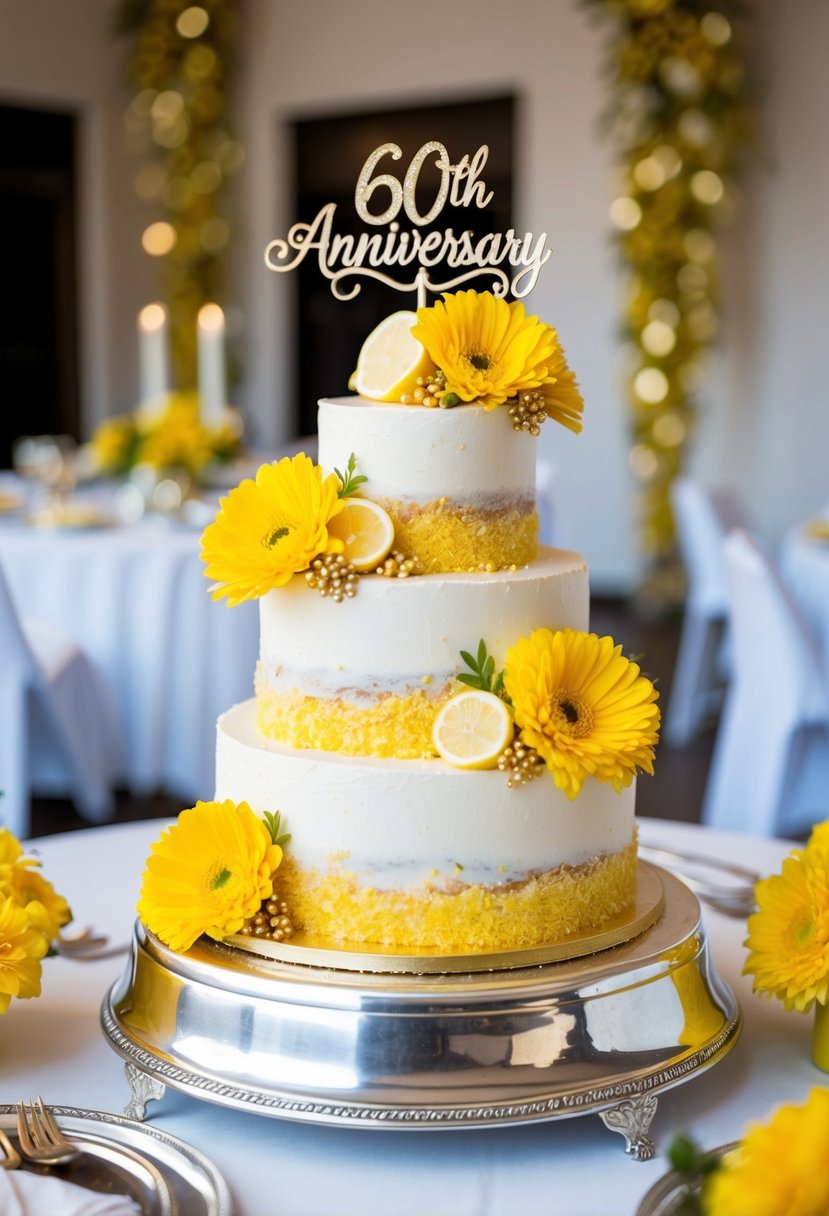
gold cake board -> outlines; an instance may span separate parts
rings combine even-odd
[[[631,1157],[646,1160],[655,1150],[648,1132],[660,1091],[689,1080],[719,1061],[731,1049],[741,1030],[740,1007],[712,964],[697,897],[675,876],[640,862],[640,897],[625,929],[613,927],[623,938],[585,955],[539,960],[535,951],[455,956],[429,972],[424,957],[358,953],[304,943],[292,947],[314,963],[267,956],[202,938],[183,955],[170,950],[138,924],[127,969],[102,1002],[101,1021],[110,1045],[124,1059],[132,1096],[125,1114],[143,1120],[149,1100],[161,1098],[168,1086],[222,1106],[307,1123],[383,1129],[481,1128],[597,1113],[607,1127],[623,1135]]]

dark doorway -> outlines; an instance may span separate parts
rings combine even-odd
[[[295,218],[310,223],[325,203],[336,202],[335,228],[338,233],[357,235],[367,229],[354,207],[354,192],[358,176],[370,152],[388,141],[399,145],[404,156],[396,163],[387,158],[376,171],[403,173],[414,155],[428,140],[443,142],[453,162],[487,144],[490,152],[483,177],[494,196],[484,209],[446,206],[424,232],[452,227],[456,234],[470,228],[476,235],[505,231],[511,226],[512,206],[514,98],[503,97],[455,104],[296,121],[293,128],[294,144]],[[293,274],[296,297],[297,339],[297,401],[294,430],[303,435],[315,433],[318,398],[345,394],[363,340],[384,317],[397,310],[416,308],[415,298],[376,281],[364,278],[361,292],[349,302],[335,299],[315,260],[310,255]],[[425,164],[421,182],[425,196],[420,214],[427,213],[435,194],[437,171]]]
[[[14,439],[23,434],[69,434],[78,439],[78,392],[75,243],[75,119],[72,115],[37,111],[0,105],[0,230],[3,234],[3,273],[0,277],[0,444],[0,468],[9,466]]]

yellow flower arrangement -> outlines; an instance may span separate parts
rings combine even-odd
[[[35,858],[25,856],[19,841],[6,829],[0,829],[0,1013],[6,1013],[12,998],[30,998],[40,995],[41,962],[59,936],[60,929],[71,920],[71,912],[66,901],[38,871],[39,864]]]
[[[445,293],[442,300],[417,312],[418,323],[412,329],[412,334],[424,347],[445,378],[445,395],[467,403],[476,402],[492,410],[523,393],[539,391],[550,405],[550,415],[573,430],[581,430],[580,416],[583,404],[574,376],[568,367],[555,329],[526,314],[523,304],[496,298],[492,293],[469,291]]]
[[[219,940],[238,932],[246,921],[258,912],[262,902],[273,894],[273,875],[282,860],[282,849],[270,829],[244,802],[201,802],[181,812],[176,823],[165,830],[152,847],[142,881],[138,913],[147,927],[174,950],[187,950],[202,933]]]
[[[219,514],[202,536],[202,557],[206,564],[205,576],[214,580],[213,598],[226,596],[230,605],[260,597],[272,589],[284,585],[294,574],[308,570],[313,560],[320,555],[342,553],[343,542],[329,535],[327,525],[344,507],[346,501],[339,497],[340,481],[335,474],[327,475],[303,453],[261,466],[254,480],[246,479],[221,500]]]
[[[711,1176],[704,1187],[702,1205],[705,1216],[825,1216],[829,1209],[829,1170],[825,1167],[829,1157],[829,1089],[814,1088],[803,1106],[781,1106],[767,1124],[751,1124],[740,1144]]]
[[[587,776],[612,784],[617,791],[629,785],[638,769],[651,774],[660,720],[656,689],[635,664],[624,657],[613,639],[567,629],[556,632],[540,629],[514,643],[507,653],[503,682],[525,745],[535,748],[552,773],[557,786],[571,799],[578,795]]]
[[[748,919],[749,935],[745,944],[750,951],[743,972],[754,976],[754,990],[781,999],[788,1010],[809,1011],[816,1000],[821,1005],[829,1004],[829,850],[827,846],[827,823],[816,830],[806,849],[794,851],[783,863],[782,872],[760,881],[755,888],[759,910]]]
[[[95,430],[91,445],[96,470],[120,476],[141,463],[158,470],[180,469],[197,478],[212,461],[225,462],[237,455],[241,446],[241,426],[233,413],[216,427],[207,427],[201,420],[199,394],[191,391],[170,394],[162,411],[158,412],[142,408],[128,415],[107,419]]]

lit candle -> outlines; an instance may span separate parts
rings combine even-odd
[[[140,404],[162,409],[169,387],[167,343],[167,311],[161,303],[151,303],[141,309],[138,315],[140,395]]]
[[[198,383],[200,402],[201,419],[208,427],[220,423],[225,407],[225,359],[224,350],[225,318],[222,310],[216,303],[207,303],[198,312]]]

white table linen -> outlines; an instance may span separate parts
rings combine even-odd
[[[41,1176],[20,1171],[0,1171],[0,1212],[5,1216],[140,1216],[140,1210],[133,1200],[126,1197],[91,1191],[53,1176]]]
[[[704,1073],[661,1095],[651,1133],[657,1142],[657,1158],[644,1164],[625,1157],[623,1139],[607,1130],[596,1115],[513,1127],[460,1131],[369,1130],[317,1127],[230,1110],[169,1090],[161,1101],[148,1105],[149,1121],[209,1155],[226,1178],[236,1202],[236,1216],[506,1216],[537,1209],[549,1216],[633,1216],[641,1197],[667,1168],[664,1153],[673,1134],[682,1128],[708,1148],[735,1139],[750,1118],[764,1117],[780,1101],[803,1102],[811,1088],[829,1082],[810,1060],[811,1019],[752,995],[750,978],[743,977],[745,924],[705,909],[704,915],[715,965],[740,998],[745,1018],[743,1036],[727,1057]],[[102,999],[126,963],[123,958],[83,964],[57,958],[45,961],[42,998],[14,1003],[0,1023],[1,1078],[6,1101],[37,1092],[48,1102],[121,1113],[130,1098],[121,1061],[103,1037],[97,1020]],[[158,821],[101,828],[33,842],[43,857],[44,872],[71,901],[78,926],[92,923],[124,942],[130,934],[144,860],[162,825]],[[640,826],[646,841],[734,859],[768,874],[778,869],[790,846],[786,843],[647,819]]]
[[[200,556],[200,530],[177,526],[168,520],[149,518],[136,525],[84,530],[41,530],[10,518],[0,521],[0,559],[19,615],[59,627],[73,637],[107,680],[121,715],[126,742],[125,784],[136,793],[162,788],[189,800],[214,796],[215,720],[222,711],[251,695],[258,645],[258,611],[255,602],[232,608],[210,599]]]

